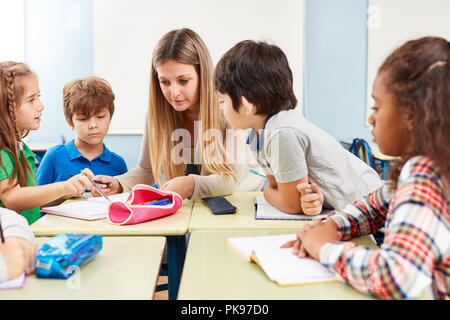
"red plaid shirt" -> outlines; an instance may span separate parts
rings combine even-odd
[[[431,285],[436,299],[450,299],[450,226],[449,199],[446,195],[443,180],[433,162],[430,158],[417,156],[409,160],[402,169],[395,193],[389,193],[386,186],[370,194],[362,200],[347,206],[342,210],[336,210],[331,218],[338,224],[345,240],[373,233],[385,226],[385,239],[380,248],[376,250],[356,245],[352,242],[339,242],[329,243],[323,246],[320,253],[320,261],[326,266],[339,275],[341,279],[360,291],[385,299],[394,299],[417,298],[425,288]]]

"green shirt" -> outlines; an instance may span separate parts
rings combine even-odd
[[[0,155],[3,167],[0,165],[0,181],[6,179],[10,179],[15,164],[13,156],[11,153],[3,149],[0,151]],[[28,176],[28,186],[36,186],[36,176],[35,155],[24,142],[23,147],[23,152],[32,171],[32,176],[30,173]],[[21,215],[25,217],[30,225],[34,222],[40,218],[40,207],[36,207],[31,209],[20,212]],[[3,203],[0,200],[0,206],[5,207]]]

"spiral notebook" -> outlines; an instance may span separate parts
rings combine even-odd
[[[288,241],[296,239],[296,233],[293,234],[276,235],[253,237],[244,237],[228,238],[227,243],[248,261],[257,263],[265,273],[269,279],[281,286],[297,285],[302,284],[330,282],[338,281],[336,276],[330,271],[316,260],[309,258],[299,258],[292,254],[292,248],[279,248]]]

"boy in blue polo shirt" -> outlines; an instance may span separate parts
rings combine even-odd
[[[74,80],[66,84],[63,89],[63,105],[65,117],[68,124],[76,133],[76,138],[69,142],[50,148],[43,157],[37,172],[37,183],[41,185],[67,180],[70,176],[79,174],[82,169],[88,168],[96,175],[105,175],[116,176],[127,172],[127,166],[122,157],[108,150],[103,142],[108,130],[114,110],[114,100],[115,96],[106,80],[93,76],[78,80]]]

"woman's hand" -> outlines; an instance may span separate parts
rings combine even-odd
[[[183,199],[191,197],[194,191],[195,187],[195,181],[193,177],[191,176],[180,176],[182,177],[177,177],[170,180],[165,183],[161,188],[161,190],[164,190],[173,191],[179,194]]]
[[[297,189],[300,193],[300,197],[302,210],[305,215],[309,215],[311,216],[316,215],[321,213],[323,205],[324,199],[324,195],[320,190],[315,183],[310,184],[306,183],[300,183],[297,185]]]
[[[99,181],[100,181],[100,183],[96,183],[99,188],[107,195],[110,195],[123,192],[123,188],[122,186],[116,178],[110,176],[104,175],[98,175],[94,177],[94,180]],[[93,185],[90,189],[93,196],[101,196]]]

